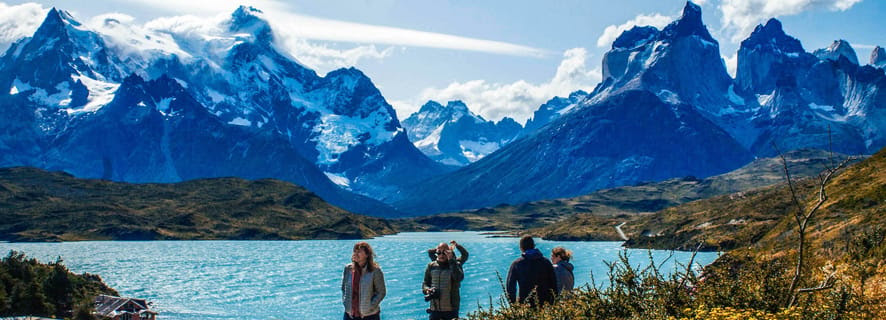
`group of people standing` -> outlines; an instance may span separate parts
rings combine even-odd
[[[506,288],[508,299],[511,303],[528,303],[533,306],[553,302],[556,295],[571,291],[574,285],[573,267],[571,263],[572,252],[561,247],[557,247],[552,250],[550,260],[546,259],[536,247],[532,236],[523,236],[520,241],[521,256],[512,263],[507,276],[507,284]],[[460,305],[460,285],[464,278],[463,264],[467,262],[469,253],[463,246],[452,240],[449,244],[443,243],[427,251],[430,261],[426,267],[422,284],[422,291],[425,301],[429,302],[428,314],[430,320],[449,320],[458,318]],[[380,304],[386,293],[383,271],[374,260],[374,251],[367,242],[359,242],[353,247],[352,262],[345,266],[342,277],[342,299],[345,310],[344,320],[380,320]],[[455,250],[459,251],[459,256],[455,256]]]

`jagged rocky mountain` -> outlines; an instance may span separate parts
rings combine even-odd
[[[399,186],[441,172],[444,168],[422,154],[409,141],[394,112],[368,77],[354,68],[334,70],[322,78],[275,47],[272,30],[260,10],[242,6],[210,36],[190,33],[172,34],[137,30],[110,18],[104,22],[104,32],[87,28],[65,11],[52,9],[33,36],[15,42],[0,59],[0,104],[5,119],[0,126],[0,166],[30,166],[67,171],[81,177],[99,177],[132,182],[169,182],[203,177],[236,176],[248,178],[275,177],[303,185],[332,203],[360,213],[392,214],[391,208],[342,188],[378,198],[397,191]]]
[[[870,57],[870,65],[875,67],[882,68],[886,67],[886,50],[880,46],[876,46],[873,50]]]
[[[521,133],[521,136],[529,135],[551,122],[555,120],[564,114],[570,112],[582,102],[588,95],[586,91],[579,90],[571,93],[568,97],[555,97],[543,104],[534,112],[532,117],[528,119]]]
[[[587,96],[551,109],[569,109],[555,120],[483,159],[454,172],[433,178],[408,190],[394,203],[397,207],[411,212],[430,213],[578,195],[602,188],[688,175],[704,177],[735,169],[756,156],[773,156],[777,149],[784,151],[802,148],[832,149],[848,154],[871,154],[886,144],[886,96],[886,76],[882,69],[860,65],[849,58],[855,55],[848,43],[840,41],[814,55],[805,51],[799,41],[785,34],[780,23],[774,19],[759,27],[740,46],[736,79],[730,78],[720,55],[719,45],[704,26],[700,7],[688,1],[681,17],[661,30],[653,27],[634,27],[617,38],[603,58],[603,81]],[[540,107],[538,118],[551,113]]]
[[[451,166],[463,166],[476,161],[497,150],[502,146],[514,140],[524,128],[511,118],[506,117],[498,122],[488,121],[481,116],[471,112],[462,101],[449,101],[446,106],[434,101],[429,101],[415,113],[403,120],[402,124],[406,129],[409,137],[420,150],[433,159],[443,164]]]
[[[835,40],[832,44],[825,48],[821,48],[814,51],[813,55],[822,60],[826,60],[839,61],[841,57],[845,58],[854,64],[859,65],[856,52],[846,40],[839,39],[841,40]]]
[[[433,178],[426,182],[408,189],[408,196],[394,205],[409,212],[430,213],[558,197],[584,194],[603,188],[689,175],[704,177],[729,171],[749,162],[753,157],[726,132],[704,117],[689,104],[666,102],[645,90],[632,90],[622,92],[598,103],[587,105],[556,120],[540,131],[511,143],[491,155],[452,173]]]
[[[736,82],[743,93],[743,98],[751,107],[749,117],[750,125],[758,134],[747,148],[755,154],[761,156],[775,155],[774,145],[783,150],[804,147],[826,149],[833,147],[835,151],[851,154],[871,154],[886,144],[886,76],[882,69],[858,65],[855,52],[847,42],[842,40],[836,41],[827,48],[816,50],[814,54],[807,53],[798,40],[785,34],[779,21],[771,18],[765,25],[758,26],[748,39],[743,41],[739,50]]]
[[[732,80],[726,71],[720,55],[718,42],[711,36],[702,21],[701,8],[688,2],[681,17],[661,30],[651,27],[636,27],[623,33],[614,42],[611,50],[603,56],[603,81],[594,91],[590,99],[595,102],[624,91],[640,89],[650,91],[664,100],[678,101],[691,104],[708,115],[720,115],[724,106],[738,104],[733,102]]]
[[[555,97],[540,106],[527,121],[524,127],[508,116],[498,122],[488,121],[481,116],[474,113],[461,101],[451,101],[445,106],[435,101],[429,101],[416,112],[402,122],[411,141],[426,155],[443,164],[451,166],[463,166],[474,162],[497,150],[520,137],[529,135],[563,115],[573,110],[584,99],[589,96],[587,92],[578,90],[565,97]]]

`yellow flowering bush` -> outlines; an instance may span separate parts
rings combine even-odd
[[[570,295],[558,298],[553,304],[538,309],[524,304],[509,304],[504,300],[499,301],[497,308],[491,303],[468,315],[467,319],[522,320],[609,319],[698,320],[772,320],[817,319],[875,320],[886,319],[886,271],[881,263],[875,272],[863,284],[846,273],[846,264],[821,263],[817,273],[810,275],[809,285],[822,280],[821,273],[836,273],[837,280],[831,288],[800,294],[794,307],[785,308],[791,269],[789,255],[767,260],[730,253],[706,269],[703,276],[697,277],[693,274],[664,275],[653,269],[638,270],[623,256],[619,262],[610,265],[608,286],[595,287],[587,286],[576,289]]]
[[[722,308],[719,307],[715,308],[702,308],[694,310],[690,309],[686,309],[687,317],[678,318],[681,320],[767,320],[788,320],[801,319],[802,315],[800,310],[796,308],[785,309],[776,313],[772,313],[765,311],[753,309],[736,309],[729,307]]]

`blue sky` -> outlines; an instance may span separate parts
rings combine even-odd
[[[531,1],[398,1],[392,0],[258,1],[104,0],[78,1],[55,0],[26,5],[29,1],[0,1],[0,44],[11,41],[27,28],[25,20],[53,6],[70,11],[81,21],[106,13],[121,13],[132,17],[132,23],[145,24],[159,18],[187,15],[207,18],[231,13],[240,4],[252,5],[266,12],[281,40],[296,58],[323,74],[338,67],[355,66],[369,75],[403,119],[430,98],[443,102],[452,99],[463,99],[472,110],[489,119],[496,120],[508,115],[522,122],[542,103],[555,95],[565,95],[577,89],[590,91],[600,79],[600,62],[612,39],[632,23],[662,26],[679,15],[686,1],[668,0],[627,0],[618,2],[593,0]],[[885,45],[886,0],[708,0],[695,2],[702,5],[705,22],[721,46],[721,53],[731,66],[739,43],[759,23],[771,17],[779,17],[788,33],[800,39],[808,52],[826,46],[836,39],[845,39],[854,45],[861,62],[866,63],[874,45]]]

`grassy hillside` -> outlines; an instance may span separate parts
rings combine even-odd
[[[136,240],[173,239],[326,239],[363,238],[394,233],[394,229],[383,219],[356,215],[330,205],[309,191],[291,183],[270,179],[251,181],[235,178],[204,179],[172,184],[131,184],[98,180],[78,179],[68,174],[29,168],[4,168],[0,173],[0,240],[15,241]]]
[[[684,272],[670,276],[661,274],[657,268],[636,268],[625,256],[610,265],[609,286],[580,288],[548,308],[534,309],[524,305],[510,305],[503,303],[496,308],[481,309],[468,315],[469,319],[762,319],[886,319],[886,170],[886,148],[873,156],[844,170],[835,177],[826,189],[829,197],[808,226],[805,260],[796,290],[791,291],[791,284],[797,264],[798,228],[794,220],[790,192],[784,184],[691,202],[654,213],[639,216],[621,227],[632,239],[626,244],[633,247],[676,248],[690,249],[701,243],[708,248],[728,251],[700,273]],[[807,208],[817,200],[816,178],[798,183],[797,193]],[[599,223],[607,221],[581,220],[599,218],[582,214],[557,224],[575,229],[591,227],[580,223]]]
[[[732,172],[703,179],[687,177],[602,190],[587,195],[571,198],[538,201],[517,205],[500,205],[495,207],[400,220],[396,222],[402,230],[524,230],[536,227],[532,232],[548,239],[567,240],[621,240],[613,226],[636,219],[643,215],[692,201],[771,185],[782,182],[781,165],[777,158],[758,159],[743,167]],[[819,171],[828,154],[818,150],[798,150],[786,154],[797,177],[811,176]]]
[[[653,215],[644,216],[622,227],[630,237],[629,246],[661,248],[689,248],[700,242],[709,248],[726,250],[750,246],[782,250],[797,228],[791,214],[797,209],[790,203],[790,191],[784,183],[776,186],[702,200],[667,209]],[[817,245],[831,248],[840,246],[839,242],[846,242],[849,237],[863,230],[879,226],[886,226],[886,173],[886,149],[869,158],[850,167],[835,177],[826,190],[830,197],[812,220],[809,231],[809,237]],[[810,204],[817,200],[816,179],[808,179],[796,184],[802,201]]]

